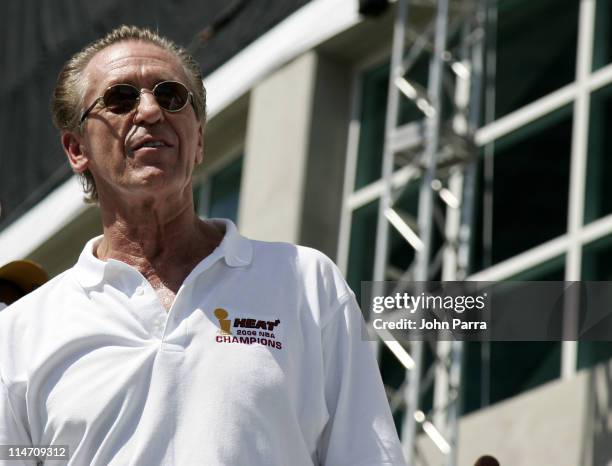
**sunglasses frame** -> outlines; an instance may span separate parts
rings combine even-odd
[[[187,106],[187,103],[191,103],[197,116],[197,113],[194,101],[194,96],[187,86],[178,81],[166,80],[158,83],[150,90],[145,88],[139,89],[134,85],[126,83],[120,83],[114,84],[108,87],[101,96],[97,97],[93,102],[82,114],[79,122],[79,126],[83,123],[93,109],[99,104],[102,104],[105,109],[104,98],[111,89],[117,86],[128,86],[134,89],[138,92],[138,96],[134,101],[132,108],[126,112],[122,113],[115,113],[118,114],[127,114],[134,110],[137,106],[140,100],[140,96],[145,92],[151,93],[154,97],[157,104],[163,110],[167,112],[174,113],[181,111]],[[161,85],[167,83],[175,83],[184,87],[188,91],[188,96],[184,104],[181,108],[173,110],[167,109],[160,105],[155,94],[155,90]]]

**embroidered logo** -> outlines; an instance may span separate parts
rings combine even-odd
[[[231,320],[227,318],[229,314],[226,310],[221,308],[217,308],[214,312],[215,317],[219,320],[219,326],[220,330],[219,333],[223,335],[231,335]]]
[[[236,317],[232,320],[229,316],[229,312],[221,307],[214,310],[214,315],[218,321],[219,330],[215,339],[217,343],[242,344],[259,344],[280,350],[282,347],[282,342],[278,340],[278,329],[281,322],[279,319],[269,320],[244,317]]]

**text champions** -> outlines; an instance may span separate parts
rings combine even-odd
[[[216,335],[216,343],[231,343],[252,344],[257,343],[266,346],[272,347],[278,349],[282,349],[282,343],[279,341],[275,341],[264,337],[248,336]]]

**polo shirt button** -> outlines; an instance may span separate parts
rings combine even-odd
[[[144,288],[142,286],[138,286],[135,291],[137,295],[143,295],[144,293]]]
[[[164,324],[160,318],[158,318],[153,321],[153,328],[158,331],[163,331]]]

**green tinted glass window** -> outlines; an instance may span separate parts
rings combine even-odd
[[[589,123],[589,139],[587,169],[587,179],[585,197],[585,222],[589,222],[612,213],[612,184],[608,179],[612,169],[612,137],[609,132],[612,125],[612,87],[608,87],[592,94],[591,99],[591,113]]]
[[[497,5],[498,12],[497,16],[495,90],[495,118],[498,118],[574,81],[575,75],[579,0],[498,0]]]
[[[355,293],[359,302],[361,291],[361,281],[373,280],[373,271],[376,237],[378,206],[378,200],[354,210],[352,218],[347,279],[348,284]]]
[[[385,122],[389,80],[389,61],[363,73],[362,78],[360,100],[360,131],[357,162],[357,169],[355,185],[356,190],[380,178],[385,131]],[[404,124],[422,119],[423,115],[410,100],[400,95],[400,110],[399,123]],[[408,74],[409,79],[423,86],[427,86],[428,62],[427,55],[423,55],[413,66]]]
[[[481,159],[479,181],[476,194],[476,215],[473,233],[473,270],[480,270],[554,238],[565,233],[567,226],[567,212],[572,132],[572,107],[565,107],[503,138],[495,143],[493,159],[493,178],[484,176],[484,160]],[[486,204],[485,195],[487,188],[492,194],[492,204]],[[488,224],[492,229],[490,244],[487,238]]]
[[[196,211],[202,215],[209,218],[226,218],[231,220],[236,223],[238,219],[238,212],[242,166],[242,156],[209,177],[206,182],[194,186],[194,195],[196,207]]]
[[[511,397],[559,377],[561,357],[561,342],[466,342],[464,347],[463,398],[463,412],[467,413]],[[564,257],[559,257],[511,278],[513,280],[563,281],[565,272]]]
[[[237,221],[242,167],[242,157],[241,157],[211,177],[211,183],[208,214],[208,217],[215,218],[228,218],[235,222]]]
[[[597,0],[596,5],[594,46],[593,57],[593,69],[596,70],[612,62],[612,3],[608,0]]]
[[[583,251],[582,268],[582,275],[583,280],[612,281],[612,236],[608,236],[586,246]],[[596,341],[580,341],[578,347],[578,369],[589,367],[608,360],[612,358],[612,342]]]

